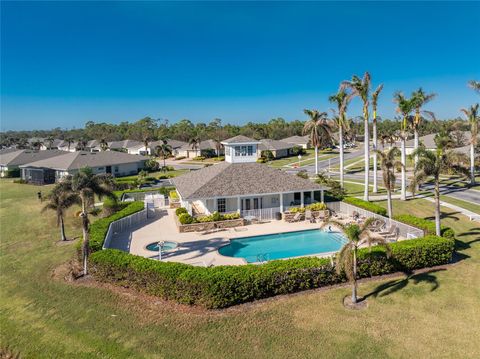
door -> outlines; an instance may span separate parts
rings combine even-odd
[[[106,172],[107,174],[111,174],[112,172],[112,166],[106,166]]]
[[[247,199],[245,199],[245,210],[250,210],[251,208],[251,202],[249,198]]]
[[[259,209],[259,200],[258,198],[254,198],[253,201],[253,209]]]

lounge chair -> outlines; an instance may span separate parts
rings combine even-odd
[[[378,234],[383,236],[385,235],[392,234],[394,230],[397,227],[393,224],[391,224],[388,229],[387,231],[381,231],[377,232]]]
[[[291,222],[296,222],[300,221],[301,217],[301,213],[297,212],[292,219]]]
[[[384,231],[386,225],[384,221],[380,219],[376,219],[376,220],[372,222],[369,229],[371,232],[378,233]]]
[[[395,227],[392,233],[383,236],[385,240],[387,240],[389,242],[396,242],[398,240],[399,236],[399,232],[400,232],[398,227]]]
[[[305,215],[305,221],[310,221],[310,223],[315,223],[315,219],[312,214],[311,210],[306,210]]]

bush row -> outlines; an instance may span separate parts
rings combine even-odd
[[[374,203],[366,201],[353,197],[347,197],[343,198],[344,203],[345,202],[364,209],[383,216],[387,216],[387,210],[384,208]]]
[[[175,212],[178,217],[180,223],[183,224],[201,223],[212,222],[237,219],[240,218],[240,214],[236,212],[234,213],[222,214],[217,211],[213,212],[211,215],[207,215],[201,216],[196,218],[190,215],[186,209],[182,207],[177,208]]]
[[[408,224],[419,228],[424,230],[427,234],[432,235],[436,234],[435,222],[433,221],[417,217],[412,215],[405,214],[401,215],[394,216],[394,219],[400,222]],[[442,237],[453,239],[455,238],[455,234],[454,230],[449,227],[441,226],[441,233]]]
[[[208,268],[192,266],[180,263],[155,261],[147,258],[136,256],[117,250],[104,250],[94,253],[90,258],[92,273],[100,280],[134,288],[147,293],[182,303],[199,305],[209,308],[222,308],[263,298],[340,283],[346,280],[345,275],[338,275],[328,259],[311,257],[272,261],[262,265],[222,266]],[[387,258],[383,248],[361,249],[358,256],[358,266],[359,277],[366,277],[444,264],[451,261],[454,248],[454,240],[428,235],[427,237],[394,243],[392,245],[393,257]]]
[[[89,232],[90,234],[90,249],[92,252],[99,251],[102,249],[104,242],[110,223],[140,211],[144,209],[144,203],[141,201],[137,201],[133,202],[129,202],[127,206],[110,216],[98,220],[91,224]]]
[[[293,207],[289,208],[289,212],[294,213],[298,213],[296,212],[303,213],[307,210],[315,211],[319,211],[327,209],[327,207],[325,203],[319,203],[321,202],[317,203],[310,204],[302,208],[303,207]]]

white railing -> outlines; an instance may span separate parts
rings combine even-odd
[[[115,234],[119,233],[128,229],[137,224],[145,222],[147,219],[147,208],[144,209],[131,215],[125,217],[110,223],[104,242],[103,249],[109,248],[111,240]]]
[[[280,207],[275,207],[271,208],[254,209],[250,210],[242,210],[241,213],[241,217],[245,218],[246,217],[253,217],[260,220],[271,220],[276,219],[277,212],[278,213],[280,213]]]
[[[161,194],[147,194],[149,195],[145,195],[145,197],[144,201],[147,206],[150,204],[155,208],[160,208],[168,206],[169,202],[167,197],[166,199],[165,196]]]
[[[144,201],[146,196],[155,195],[162,195],[159,190],[151,190],[153,191],[137,192],[131,192],[123,193],[122,198],[121,196],[121,201]]]
[[[395,225],[399,230],[399,235],[403,237],[408,239],[422,237],[424,236],[424,231],[418,228],[389,218],[355,206],[344,202],[328,202],[326,204],[329,210],[345,214],[351,216],[353,212],[357,212],[361,216],[369,218],[370,217],[381,219],[385,222],[388,228],[392,225]]]

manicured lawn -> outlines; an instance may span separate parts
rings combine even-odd
[[[462,261],[443,270],[408,277],[377,280],[361,284],[359,290],[361,295],[368,295],[369,308],[360,312],[343,309],[341,299],[351,291],[346,287],[306,292],[222,311],[208,312],[144,297],[137,297],[129,291],[113,291],[102,286],[70,284],[52,277],[52,270],[73,256],[74,245],[56,245],[58,233],[52,214],[40,214],[40,204],[35,197],[39,187],[13,184],[2,180],[0,186],[1,251],[0,292],[0,347],[8,346],[24,358],[283,358],[383,358],[387,357],[416,358],[477,358],[480,351],[480,248],[480,230],[478,225],[444,208],[444,223],[457,230]],[[433,204],[422,199],[404,202],[394,201],[395,213],[409,213],[424,217],[433,216]],[[68,235],[80,235],[79,221],[70,214],[67,219]]]
[[[157,178],[161,176],[168,175],[174,177],[184,174],[184,173],[188,172],[188,170],[180,169],[179,170],[167,171],[161,171],[151,172],[147,174],[147,177],[155,177]],[[121,177],[117,178],[121,181],[124,180],[132,180],[136,179],[139,175],[132,175],[134,176],[129,176]]]

